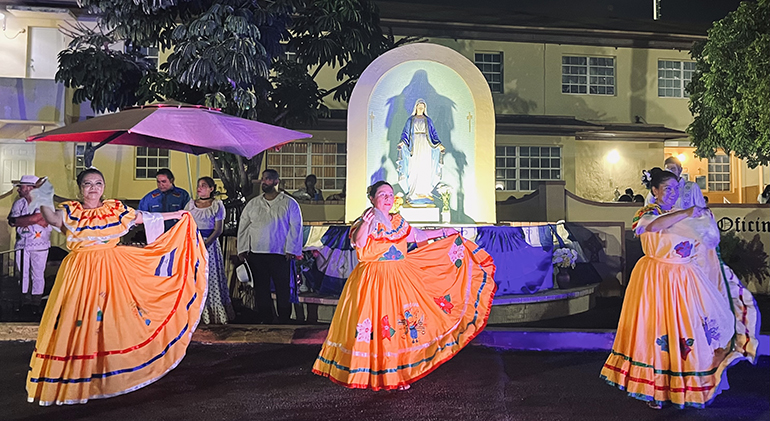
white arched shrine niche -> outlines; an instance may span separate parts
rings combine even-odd
[[[396,192],[404,191],[399,182],[397,147],[406,123],[418,99],[423,99],[427,105],[427,112],[445,149],[440,181],[451,188],[450,210],[452,223],[495,223],[494,160],[495,121],[493,102],[487,82],[476,66],[464,56],[449,48],[439,45],[422,43],[399,47],[380,56],[363,72],[352,93],[348,109],[346,222],[354,221],[369,205],[365,188],[379,180],[385,180],[392,184]]]

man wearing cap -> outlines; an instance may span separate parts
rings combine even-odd
[[[280,182],[278,172],[269,168],[262,173],[261,186],[263,194],[254,198],[247,203],[240,216],[237,240],[237,246],[239,257],[247,262],[252,272],[257,309],[262,323],[273,323],[273,305],[270,288],[271,277],[275,287],[278,322],[284,324],[289,322],[292,310],[290,299],[290,286],[291,278],[290,265],[297,256],[301,255],[303,242],[301,209],[295,199],[283,192],[279,192],[277,187]]]
[[[44,273],[50,244],[50,235],[52,228],[44,219],[38,208],[32,209],[27,206],[31,203],[32,199],[30,194],[40,179],[33,175],[23,175],[18,182],[14,183],[17,187],[20,198],[13,203],[8,219],[9,225],[16,228],[17,233],[16,242],[16,268],[21,275],[22,287],[22,304],[40,305],[45,285]]]
[[[166,212],[173,212],[183,210],[190,200],[189,192],[175,186],[173,173],[168,169],[163,168],[157,171],[156,179],[157,189],[150,192],[142,198],[139,204],[138,209],[143,211],[159,213]],[[164,232],[169,230],[178,220],[174,219],[164,221]]]

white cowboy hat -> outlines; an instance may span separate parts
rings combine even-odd
[[[237,266],[235,270],[238,281],[253,287],[254,284],[251,270],[247,262],[243,262],[241,265]]]
[[[20,180],[11,181],[14,186],[25,185],[36,185],[40,179],[40,178],[34,175],[23,175]]]

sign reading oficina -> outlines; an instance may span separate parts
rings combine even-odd
[[[770,220],[763,220],[759,217],[753,220],[741,217],[723,217],[717,221],[718,227],[721,232],[725,232],[733,230],[736,232],[759,233],[765,233],[770,232]]]

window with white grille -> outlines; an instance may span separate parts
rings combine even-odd
[[[496,93],[503,93],[503,67],[502,69],[503,56],[502,52],[480,52],[475,54],[474,63],[483,74],[489,85],[491,92]]]
[[[137,52],[144,56],[147,61],[151,64],[154,69],[159,69],[159,48],[154,46],[150,47],[135,47],[128,43],[124,46],[124,50],[126,53]]]
[[[77,179],[77,175],[85,169],[85,155],[86,143],[74,143],[74,160],[75,164],[74,175]]]
[[[730,172],[730,163],[728,155],[720,154],[708,159],[708,191],[731,191]]]
[[[283,189],[292,192],[304,186],[305,177],[311,173],[317,176],[317,187],[323,190],[342,190],[345,184],[346,174],[346,162],[347,156],[346,143],[293,142],[283,146],[279,151],[272,151],[267,153],[267,168],[274,169],[279,173]]]
[[[690,97],[686,89],[691,80],[697,63],[689,61],[658,60],[658,97],[668,97],[681,98]]]
[[[614,58],[609,57],[562,56],[562,93],[569,94],[610,95],[615,95],[615,71]]]
[[[148,147],[136,147],[135,172],[135,179],[155,179],[158,169],[169,168],[169,152],[167,149],[163,149]]]
[[[539,182],[546,181],[561,180],[562,164],[561,147],[525,146],[497,146],[495,155],[496,161],[496,190],[529,191],[538,189]]]

